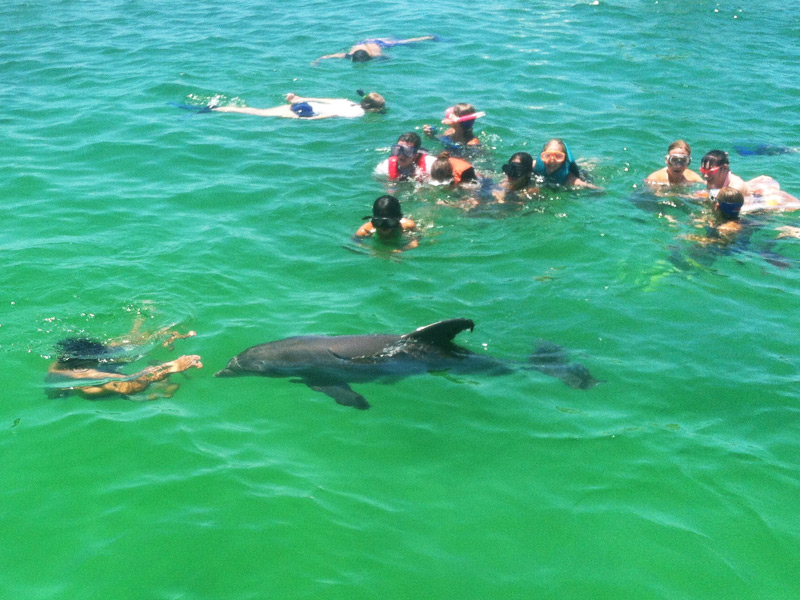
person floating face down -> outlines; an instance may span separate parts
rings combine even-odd
[[[57,397],[77,393],[87,399],[99,399],[111,396],[125,396],[145,391],[153,384],[166,381],[170,374],[181,372],[191,368],[202,368],[201,356],[195,355],[186,355],[162,364],[148,367],[134,374],[123,374],[118,371],[122,365],[140,357],[131,353],[131,346],[136,351],[136,344],[130,343],[130,334],[105,343],[87,338],[66,338],[56,344],[57,360],[49,366],[46,380],[50,397]],[[196,336],[194,331],[183,334],[165,328],[151,334],[141,334],[134,325],[135,340],[141,344],[154,337],[168,337],[161,345],[170,348],[174,340]],[[170,397],[178,388],[177,384],[162,385],[158,393],[153,392],[147,399],[159,397]]]
[[[534,166],[534,173],[543,179],[544,184],[570,187],[584,187],[598,189],[595,185],[583,179],[577,164],[565,142],[557,138],[549,140],[544,147]]]
[[[705,155],[701,162],[700,172],[705,180],[709,198],[714,199],[720,190],[725,187],[731,187],[737,190],[746,198],[749,194],[748,184],[740,177],[732,173],[730,169],[728,154],[720,150],[712,150]]]
[[[356,43],[346,52],[340,52],[323,56],[315,60],[312,65],[318,64],[320,60],[336,58],[348,59],[355,63],[363,63],[378,58],[387,58],[383,53],[383,49],[425,41],[438,41],[437,36],[431,35],[399,40],[391,38],[374,38],[361,41]]]
[[[339,117],[344,118],[358,118],[370,113],[379,113],[385,111],[385,99],[376,92],[365,93],[361,90],[357,90],[362,100],[357,103],[345,98],[329,98],[303,97],[293,93],[286,94],[287,104],[266,108],[231,106],[216,106],[210,107],[210,111],[243,114],[255,116],[315,120]]]
[[[401,135],[393,147],[391,156],[378,164],[375,169],[374,174],[378,176],[388,177],[391,181],[406,181],[411,180],[424,181],[428,179],[435,159],[422,149],[420,136],[413,132],[408,132]]]
[[[450,150],[457,151],[464,146],[480,146],[480,139],[474,134],[473,127],[477,118],[484,116],[485,112],[478,112],[472,104],[464,103],[459,103],[447,109],[441,122],[449,127],[438,137],[436,128],[426,124],[422,127],[425,135],[432,138],[436,138]]]
[[[667,153],[665,156],[665,167],[650,174],[645,180],[646,183],[653,185],[683,186],[695,183],[704,183],[705,181],[701,176],[688,168],[691,163],[691,149],[688,143],[683,140],[676,140],[669,145]]]
[[[364,217],[367,221],[355,232],[355,238],[360,239],[375,235],[383,243],[395,244],[402,243],[408,238],[407,234],[416,230],[416,225],[414,221],[403,216],[399,200],[391,195],[382,195],[373,202],[372,215]],[[402,247],[393,251],[397,252],[417,247],[419,241],[412,236]]]

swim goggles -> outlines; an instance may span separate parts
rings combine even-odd
[[[709,176],[714,174],[718,172],[724,165],[720,165],[720,166],[709,168],[701,167],[699,170],[701,174],[705,176]]]
[[[408,158],[414,157],[418,153],[418,149],[412,146],[408,146],[399,144],[395,144],[392,148],[392,156],[398,156]]]
[[[398,227],[400,223],[401,218],[397,217],[371,217],[371,224],[377,229],[393,229]]]
[[[669,154],[665,157],[668,164],[675,167],[683,167],[688,166],[691,162],[691,156],[684,154]]]
[[[502,165],[502,171],[510,178],[518,179],[526,176],[531,172],[522,163],[516,162],[512,162]]]
[[[559,151],[543,151],[540,156],[543,161],[548,162],[551,158],[559,162],[566,160],[566,153]]]

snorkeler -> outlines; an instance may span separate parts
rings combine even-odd
[[[440,153],[432,164],[430,172],[430,184],[440,186],[458,187],[461,183],[465,184],[477,181],[477,175],[472,164],[463,159],[455,157],[451,157],[449,152],[445,151]]]
[[[366,62],[373,59],[387,57],[382,52],[384,48],[389,48],[396,46],[431,40],[432,41],[438,41],[438,36],[429,35],[420,37],[401,40],[389,38],[376,38],[364,40],[353,45],[348,52],[341,52],[323,56],[315,60],[312,65],[318,64],[320,60],[335,58],[339,58],[348,59],[355,63],[360,62]]]
[[[386,177],[394,181],[405,181],[413,179],[420,181],[428,179],[435,159],[422,149],[420,136],[413,132],[408,132],[400,136],[392,149],[392,155],[378,164],[374,171],[374,175]]]
[[[396,197],[389,195],[385,195],[376,199],[373,205],[371,216],[363,217],[368,221],[361,226],[354,235],[355,239],[369,237],[377,233],[377,238],[386,243],[396,243],[401,242],[408,237],[408,233],[416,230],[416,225],[414,221],[403,216],[400,203]],[[412,237],[403,247],[393,250],[397,252],[418,247],[418,240]]]
[[[154,383],[163,382],[171,374],[185,371],[193,367],[202,368],[201,356],[196,355],[184,355],[175,360],[149,367],[130,375],[118,372],[120,365],[138,360],[143,345],[148,339],[167,336],[161,345],[169,348],[174,340],[196,336],[194,331],[183,334],[165,328],[148,335],[138,332],[138,322],[130,334],[104,343],[86,338],[67,338],[56,343],[57,360],[49,366],[46,381],[54,396],[64,396],[75,392],[86,398],[97,399],[113,395],[125,396],[145,391]],[[146,399],[150,400],[160,397],[171,397],[178,388],[178,384],[168,384],[164,383],[157,393],[153,393]]]
[[[460,151],[464,146],[480,146],[480,139],[473,133],[473,126],[478,117],[486,116],[484,112],[478,112],[473,105],[465,103],[459,103],[447,109],[441,122],[449,127],[441,135],[437,135],[436,128],[426,124],[422,128],[427,137],[438,139],[448,150]]]
[[[343,98],[320,98],[302,97],[290,92],[286,96],[287,104],[264,109],[247,107],[229,106],[215,106],[209,107],[211,111],[243,114],[266,117],[299,118],[310,120],[338,117],[347,118],[356,118],[361,117],[368,113],[381,112],[385,111],[385,100],[380,94],[373,92],[366,94],[359,90],[357,91],[362,98],[359,104]]]
[[[533,171],[538,176],[543,179],[543,184],[571,187],[582,187],[598,189],[598,187],[582,178],[580,170],[565,142],[558,138],[549,140],[544,146],[542,152],[536,160]]]
[[[720,150],[712,150],[702,157],[700,171],[705,180],[709,198],[714,199],[721,188],[731,187],[737,190],[745,197],[749,195],[749,191],[747,183],[740,177],[732,173],[730,169],[729,162],[728,153]]]
[[[650,174],[644,181],[649,184],[677,186],[683,186],[695,183],[704,183],[705,181],[701,176],[687,167],[691,164],[691,149],[688,143],[683,140],[677,140],[669,145],[667,154],[665,156],[665,167]]]
[[[780,189],[780,183],[768,175],[762,175],[746,181],[731,172],[726,151],[714,150],[706,154],[702,160],[701,172],[706,180],[707,191],[709,199],[715,199],[721,188],[726,187],[732,187],[740,191],[744,197],[744,205],[741,213],[768,212],[786,212],[800,209],[800,199],[795,197]]]
[[[502,166],[502,170],[506,177],[492,193],[495,200],[499,203],[504,203],[511,199],[527,199],[532,195],[539,193],[540,189],[532,182],[533,168],[533,158],[528,152],[517,152],[511,156],[508,162]]]

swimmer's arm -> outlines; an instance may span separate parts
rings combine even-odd
[[[96,372],[103,378],[124,378],[124,381],[110,381],[101,385],[86,386],[76,388],[86,397],[97,397],[112,394],[133,394],[145,390],[150,384],[165,379],[171,374],[181,372],[193,367],[202,368],[201,356],[195,355],[187,355],[158,366],[149,367],[132,376]]]
[[[375,228],[372,223],[368,221],[361,226],[354,235],[356,238],[369,237],[375,233]]]
[[[338,52],[340,53],[336,53],[322,56],[315,60],[312,64],[316,64],[321,60],[335,58],[346,58],[347,54],[344,52]]]
[[[400,40],[382,40],[382,41],[390,43],[393,45],[398,45],[430,40],[435,40],[437,36],[431,35],[427,35],[429,36],[425,36]]]
[[[403,231],[411,231],[416,230],[416,223],[412,219],[406,218],[402,218],[400,222],[401,227]]]
[[[565,182],[567,186],[570,186],[582,188],[594,189],[598,190],[602,188],[580,178],[576,177],[573,175]]]

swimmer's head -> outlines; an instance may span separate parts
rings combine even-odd
[[[533,171],[533,158],[528,152],[517,152],[511,156],[507,164],[504,164],[502,168],[503,172],[511,179],[526,179],[530,177]]]
[[[731,187],[725,187],[720,189],[716,195],[714,209],[723,219],[728,220],[738,219],[739,215],[744,202],[744,198],[741,192]]]
[[[419,135],[414,132],[408,132],[403,134],[398,138],[397,143],[399,144],[408,145],[412,146],[415,150],[419,150],[421,146],[421,139]]]
[[[454,180],[454,173],[452,164],[450,160],[450,156],[449,152],[445,151],[438,155],[436,160],[432,163],[430,173],[430,183],[434,185],[446,185],[452,183]]]
[[[726,152],[719,150],[712,150],[705,155],[701,161],[700,174],[704,177],[709,188],[716,188],[721,187],[724,183],[730,170],[728,155]]]
[[[367,112],[381,112],[385,110],[385,100],[381,95],[375,92],[371,92],[371,93],[364,95],[360,103],[361,107]]]
[[[465,129],[471,129],[476,119],[480,116],[477,112],[476,108],[472,105],[467,103],[460,103],[448,108],[445,112],[445,116],[441,123],[452,126],[459,125]]]
[[[688,143],[683,140],[677,140],[669,145],[667,155],[665,156],[665,160],[668,167],[675,171],[682,171],[691,164],[691,149]]]
[[[398,199],[391,195],[384,195],[374,200],[372,212],[372,217],[383,218],[391,217],[398,218],[398,219],[403,217],[400,203]]]
[[[401,221],[403,216],[399,200],[395,197],[390,195],[385,195],[376,199],[373,205],[372,215],[368,218],[379,234],[384,234],[399,230]]]
[[[72,337],[63,339],[56,343],[56,353],[58,362],[67,365],[71,368],[85,368],[95,366],[103,362],[116,362],[113,358],[113,352],[108,346],[98,341],[87,338]]]
[[[703,157],[701,161],[701,166],[706,168],[729,165],[729,160],[728,153],[720,150],[712,150]]]
[[[350,59],[355,63],[364,62],[371,60],[371,56],[366,50],[360,49],[349,55]]]

